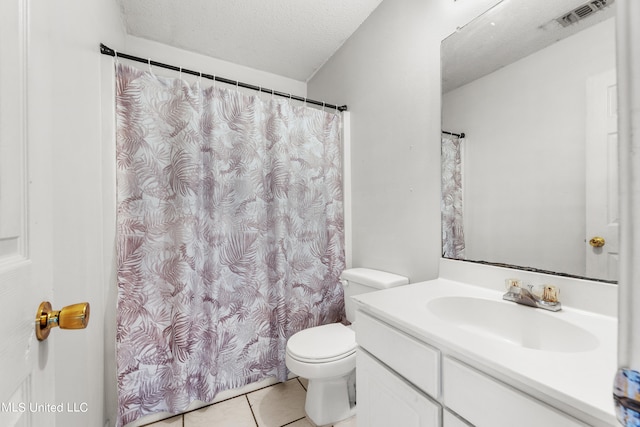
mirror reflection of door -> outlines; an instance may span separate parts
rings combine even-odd
[[[592,76],[587,82],[586,154],[586,229],[585,239],[586,261],[586,277],[618,281],[618,235],[619,217],[618,194],[618,151],[616,78],[615,69]],[[600,236],[604,241],[590,243],[591,240]]]

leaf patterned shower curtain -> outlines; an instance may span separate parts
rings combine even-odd
[[[219,391],[236,388],[270,376],[286,381],[285,351],[287,338],[301,329],[344,319],[343,293],[338,278],[344,268],[342,180],[342,157],[339,115],[301,106],[291,106],[288,100],[266,100],[222,88],[205,88],[119,64],[116,69],[117,147],[117,234],[118,271],[117,362],[120,426],[152,412],[183,412],[193,400],[210,402]]]
[[[442,254],[444,258],[464,259],[464,252],[465,246],[463,220],[463,197],[462,174],[462,145],[463,139],[458,137],[445,135],[443,133],[442,142],[441,164],[442,188],[441,205],[442,227]]]

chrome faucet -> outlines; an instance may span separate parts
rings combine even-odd
[[[534,292],[532,284],[524,288],[521,281],[517,279],[506,279],[507,292],[503,295],[503,299],[520,304],[552,311],[558,311],[562,309],[561,304],[558,299],[559,292],[556,286],[550,285],[543,285],[540,292]]]

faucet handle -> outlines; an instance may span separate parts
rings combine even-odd
[[[550,285],[546,284],[542,286],[542,299],[544,302],[551,303],[558,303],[559,301],[558,296],[559,298],[559,289],[554,285]]]
[[[538,299],[542,302],[548,304],[555,304],[559,303],[559,289],[554,285],[544,284],[535,287],[535,289],[532,289],[532,294]]]
[[[519,290],[522,286],[523,282],[519,279],[511,278],[507,278],[509,279],[505,279],[505,291],[515,293],[519,293]],[[518,289],[514,289],[514,288],[518,288]]]

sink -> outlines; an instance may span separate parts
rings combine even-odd
[[[508,343],[528,349],[553,352],[563,352],[568,353],[589,351],[597,348],[599,342],[595,335],[580,327],[561,319],[561,312],[553,313],[504,301],[460,296],[448,296],[433,299],[427,303],[427,309],[439,319],[449,323],[458,328],[475,334]]]

